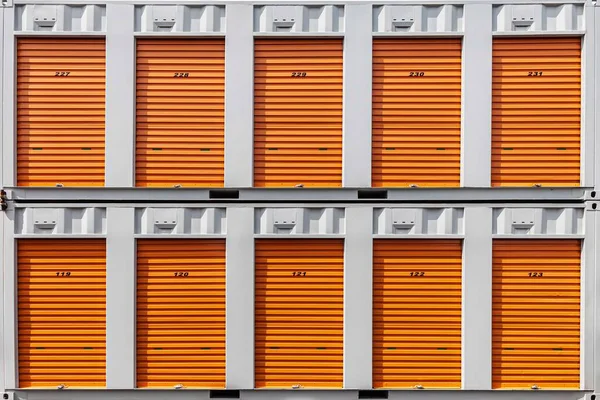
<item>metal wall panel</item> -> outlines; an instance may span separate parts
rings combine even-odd
[[[256,258],[255,315],[255,387],[288,389],[299,388],[342,388],[343,370],[343,267],[344,242],[338,239],[258,239],[255,245]]]
[[[544,38],[522,38],[493,38],[493,66],[492,165],[492,186],[579,186],[581,173],[580,165],[581,121],[581,37]]]
[[[373,248],[373,276],[374,282],[373,305],[373,387],[378,388],[414,388],[418,389],[447,388],[461,388],[461,286],[462,264],[462,240],[400,240],[376,239]]]
[[[170,187],[177,185],[184,187],[222,187],[224,183],[224,131],[225,39],[137,39],[137,79],[136,186],[151,187]]]
[[[494,240],[493,251],[493,352],[492,359],[493,389],[576,389],[580,388],[581,284],[581,244],[579,240]]]
[[[254,187],[292,187],[299,185],[314,187],[340,187],[342,183],[342,101],[343,43],[341,39],[255,39],[254,112]]]
[[[19,239],[18,244],[18,330],[19,388],[88,388],[105,386],[106,369],[106,248],[104,239]]]
[[[71,38],[18,38],[17,46],[17,186],[104,186],[105,125],[105,39]]]
[[[225,388],[225,239],[220,239],[142,239],[137,241],[137,388]]]

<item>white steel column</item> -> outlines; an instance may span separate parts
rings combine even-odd
[[[253,4],[237,4],[231,3],[227,5],[226,14],[225,74],[225,175],[224,179],[226,187],[253,187],[253,78],[254,49],[253,36]]]
[[[227,208],[226,270],[226,388],[231,389],[250,389],[254,387],[254,283],[255,279],[254,268],[254,208]]]
[[[106,138],[105,187],[134,187],[135,112],[135,50],[134,27],[134,6],[130,4],[107,3],[106,66]]]
[[[589,187],[594,186],[595,182],[595,161],[594,157],[596,145],[596,136],[595,129],[597,117],[595,111],[596,97],[598,92],[596,92],[596,75],[598,67],[597,60],[598,62],[597,49],[599,44],[598,39],[597,29],[594,22],[595,17],[594,13],[598,10],[594,3],[585,3],[584,8],[585,25],[586,33],[583,38],[582,57],[582,82],[581,137],[581,185]]]
[[[16,245],[14,237],[14,223],[15,216],[14,207],[0,215],[2,222],[3,241],[2,246],[2,304],[3,321],[2,336],[2,375],[0,375],[0,385],[5,389],[13,389],[17,387],[17,311],[16,297],[17,277],[16,272],[17,268],[15,255],[16,249]]]
[[[15,157],[16,151],[15,136],[15,117],[16,111],[15,102],[15,85],[16,75],[15,71],[16,63],[14,33],[14,7],[8,8],[0,8],[1,15],[0,26],[1,38],[0,51],[0,58],[1,62],[0,69],[2,73],[1,80],[2,101],[0,104],[0,114],[1,154],[2,158],[0,170],[2,175],[1,180],[1,187],[16,186],[16,166]]]
[[[344,364],[343,389],[372,389],[372,339],[373,269],[373,208],[365,206],[351,207],[346,209],[346,231],[344,265]]]
[[[581,384],[581,389],[588,390],[593,390],[599,386],[594,386],[594,358],[598,353],[594,347],[594,336],[595,332],[594,325],[595,295],[597,274],[595,270],[597,245],[597,225],[596,221],[600,220],[598,211],[592,210],[589,203],[584,215],[584,227],[585,238],[582,242],[581,287],[581,291],[582,295],[581,300],[581,344],[580,348],[581,360],[581,374],[580,378]]]
[[[489,187],[491,180],[491,111],[492,69],[492,4],[474,4],[466,3],[464,7],[464,26],[462,84],[462,126],[461,149],[461,186],[468,187]]]
[[[592,7],[585,9],[586,13],[593,14],[593,17],[586,20],[586,23],[589,23],[590,19],[595,29],[592,30],[593,36],[588,30],[587,39],[595,43],[594,54],[592,61],[592,71],[586,69],[586,73],[593,73],[594,86],[591,93],[586,94],[586,102],[589,98],[593,99],[592,114],[587,116],[594,119],[592,128],[594,133],[595,144],[594,147],[596,156],[591,162],[594,166],[594,177],[593,184],[596,189],[600,188],[600,163],[597,158],[600,153],[600,127],[600,118],[598,115],[598,109],[600,106],[600,68],[597,67],[600,65],[600,6],[595,2],[589,5]],[[585,128],[591,126],[589,120]],[[590,181],[586,179],[586,184]],[[600,381],[595,381],[599,383]]]
[[[463,247],[462,296],[462,389],[471,390],[491,390],[492,378],[492,362],[491,358],[492,348],[492,208],[484,207],[467,207],[465,211],[465,238]]]
[[[133,389],[135,385],[135,357],[136,351],[135,330],[136,314],[135,310],[136,288],[136,265],[134,232],[135,218],[135,208],[107,208],[106,275],[107,286],[106,313],[106,384],[108,389]]]
[[[345,29],[343,63],[343,187],[371,187],[371,163],[372,133],[371,122],[372,104],[372,4],[346,4],[345,9]]]
[[[593,283],[585,286],[586,289],[593,284],[594,287],[592,295],[594,307],[593,321],[589,321],[591,327],[587,328],[593,331],[593,351],[591,355],[594,359],[593,372],[593,380],[591,384],[597,391],[600,386],[600,330],[598,326],[600,322],[600,273],[596,273],[598,260],[600,259],[600,247],[598,244],[598,234],[600,234],[600,208],[598,208],[598,211],[588,212],[588,216],[584,222],[591,223],[595,232],[592,244],[594,255],[594,265],[591,267],[594,272]],[[584,382],[583,388],[591,386]],[[589,318],[587,311],[584,318]],[[582,351],[583,361],[585,364],[585,358]],[[600,202],[596,205],[600,207]],[[587,256],[588,252],[583,253]]]

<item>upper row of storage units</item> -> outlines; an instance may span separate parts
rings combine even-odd
[[[463,73],[462,6],[442,6],[376,6],[373,13],[371,143],[371,181],[373,187],[460,187],[463,114]],[[166,37],[137,37],[136,46],[136,90],[135,186],[141,187],[223,187],[225,171],[225,39],[216,35],[223,29],[226,8],[217,6],[179,6],[184,12],[175,14],[176,6],[144,6],[136,8],[137,30],[141,33],[155,33]],[[281,33],[282,37],[255,37],[254,42],[254,187],[342,187],[342,165],[354,161],[343,156],[344,58],[344,35],[297,37],[283,33],[312,32],[311,26],[323,25],[332,33],[344,31],[344,6],[267,6],[255,8],[255,32]],[[492,47],[492,95],[491,186],[581,186],[582,100],[582,34],[576,28],[567,36],[520,36],[537,23],[538,13],[544,11],[544,27],[582,27],[583,5],[494,7],[495,31],[509,30],[518,36],[495,36]],[[41,17],[55,6],[18,6],[16,28],[40,34],[17,37],[17,186],[104,186],[105,178],[106,40],[102,37],[48,37],[44,31],[56,32],[56,10],[54,19]],[[64,6],[95,22],[101,31],[106,19],[100,6]],[[428,30],[456,32],[456,36],[421,37],[398,37],[395,32],[413,33]],[[191,33],[204,30],[213,27],[213,37],[167,37],[171,33]]]

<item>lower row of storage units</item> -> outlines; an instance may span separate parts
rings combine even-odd
[[[255,248],[255,388],[342,388],[344,332],[344,239],[256,239]],[[137,244],[137,388],[172,388],[178,385],[191,388],[225,388],[226,282],[225,239],[138,239]],[[461,388],[462,240],[375,239],[373,253],[373,386],[377,388]],[[105,386],[106,370],[106,251],[104,239],[18,239],[18,342],[19,388],[57,387],[88,388]],[[581,241],[569,239],[498,240],[493,245],[493,388],[580,388],[580,295]]]

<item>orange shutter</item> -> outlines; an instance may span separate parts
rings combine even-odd
[[[136,185],[144,187],[171,187],[177,183],[185,187],[222,187],[224,183],[224,84],[225,80],[224,51],[225,39],[139,39],[137,43],[137,118],[136,147]]]
[[[343,261],[344,240],[331,239],[262,239],[256,241],[256,249],[255,380],[255,388],[279,388],[290,389],[297,385],[304,388],[341,388],[343,377]]]
[[[255,43],[254,114],[254,183],[256,187],[293,187],[299,183],[309,187],[342,187],[342,130],[343,44],[342,39],[256,39]]]
[[[17,186],[54,186],[58,183],[68,186],[104,186],[105,122],[105,40],[96,38],[32,38],[18,38],[17,45]]]
[[[456,38],[442,39],[402,39],[376,38],[373,43],[373,148],[372,187],[406,187],[412,184],[431,187],[460,186],[461,111],[461,39]]]
[[[550,38],[540,37],[520,38],[495,38],[493,42],[493,105],[492,128],[492,186],[531,186],[538,184],[545,186],[580,186],[581,94],[581,37]]]
[[[137,241],[137,268],[138,272],[137,303],[137,388],[173,388],[177,385],[193,388],[225,388],[225,239],[146,239]]]
[[[462,242],[458,240],[442,240],[378,239],[374,241],[373,358],[373,387],[378,388],[414,388],[420,386],[426,389],[437,388],[461,388],[461,308]]]
[[[580,389],[580,305],[581,253],[579,240],[495,240],[493,250],[493,389],[527,389],[536,386],[542,389]]]
[[[106,380],[106,249],[104,239],[18,239],[18,360],[20,388],[48,388],[55,389],[60,385],[72,388],[104,387]]]

